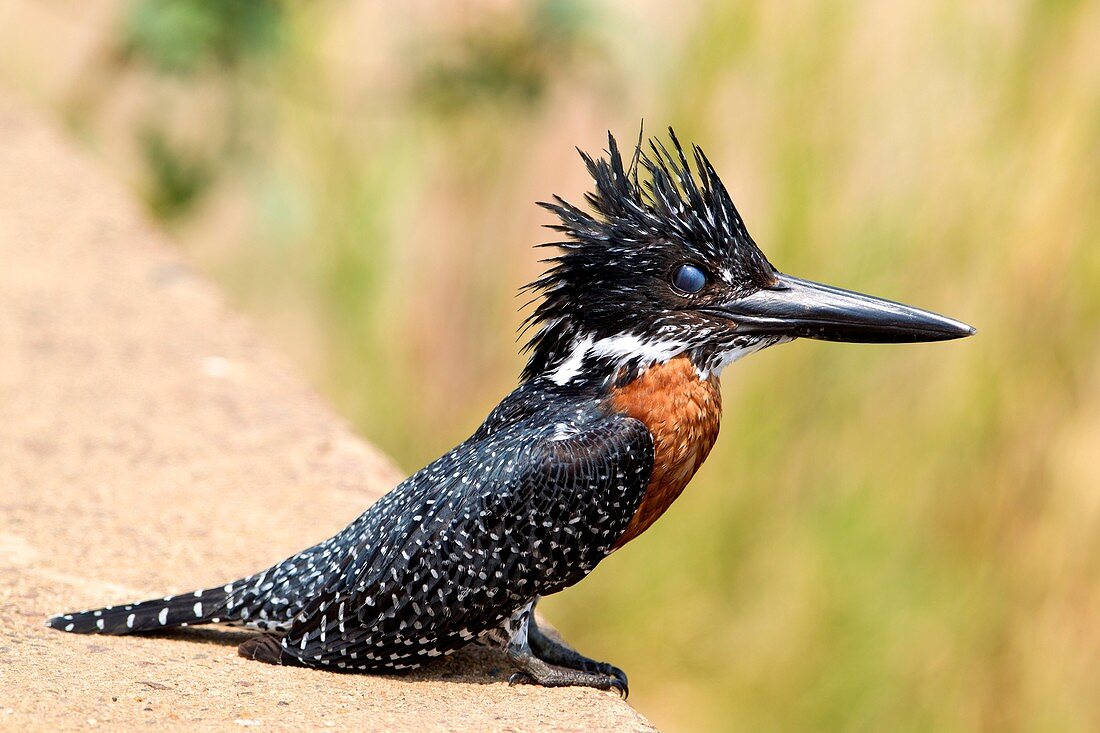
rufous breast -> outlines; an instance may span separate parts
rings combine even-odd
[[[642,421],[653,436],[655,452],[653,470],[645,493],[627,528],[613,546],[619,548],[649,528],[679,496],[709,453],[718,435],[721,413],[721,397],[718,381],[715,377],[703,378],[685,355],[651,367],[637,378],[612,392],[610,399],[613,409]]]

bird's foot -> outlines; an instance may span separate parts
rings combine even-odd
[[[551,664],[539,658],[529,651],[525,652],[508,650],[509,660],[520,669],[510,677],[509,684],[536,684],[548,687],[579,686],[591,687],[602,690],[615,690],[624,700],[629,692],[625,675],[618,669],[603,663],[593,662],[600,669],[589,671]]]
[[[299,663],[295,658],[285,652],[282,646],[280,637],[265,633],[254,636],[241,643],[238,647],[238,655],[245,658],[270,664],[283,665],[298,665]]]
[[[608,663],[590,659],[566,644],[543,633],[532,614],[528,624],[528,640],[531,651],[538,658],[550,665],[592,674],[612,677],[619,681],[619,688],[625,697],[628,690],[628,678],[622,670]]]
[[[508,658],[518,671],[510,677],[509,684],[537,684],[548,687],[583,686],[604,690],[616,690],[624,700],[629,692],[626,675],[619,669],[609,664],[589,659],[567,645],[542,633],[538,626],[533,613],[537,598],[516,613],[506,626],[511,635],[504,648]]]

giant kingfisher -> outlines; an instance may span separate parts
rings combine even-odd
[[[525,324],[532,334],[520,382],[470,437],[402,482],[337,534],[255,574],[192,593],[54,616],[47,624],[72,633],[128,634],[210,622],[243,626],[263,632],[239,645],[240,655],[265,662],[346,671],[387,672],[414,668],[475,642],[500,648],[517,670],[510,681],[554,686],[579,685],[627,692],[627,678],[619,668],[587,658],[539,629],[533,611],[539,598],[569,588],[590,573],[602,560],[647,530],[682,492],[717,440],[721,408],[719,378],[725,368],[744,355],[798,338],[848,342],[916,342],[955,339],[975,333],[969,325],[924,310],[782,274],[753,241],[710,161],[696,145],[686,153],[670,128],[670,141],[638,145],[626,164],[612,135],[605,158],[581,154],[595,185],[580,207],[559,198],[541,205],[556,215],[559,253],[542,276],[526,287],[541,299]]]

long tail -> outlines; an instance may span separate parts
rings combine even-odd
[[[226,617],[228,610],[228,600],[237,584],[229,584],[225,586],[201,590],[190,593],[123,605],[56,615],[47,620],[46,625],[52,628],[73,633],[126,634],[174,627],[234,620]]]

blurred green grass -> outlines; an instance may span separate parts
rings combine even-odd
[[[1100,727],[1100,191],[1100,6],[1095,2],[702,2],[684,10],[655,2],[416,3],[398,8],[351,0],[315,4],[100,0],[83,6],[85,28],[73,31],[69,0],[10,5],[0,79],[49,105],[142,193],[197,265],[219,279],[366,435],[412,471],[465,436],[515,381],[518,286],[534,277],[545,216],[531,202],[557,192],[577,200],[587,185],[571,146],[598,151],[606,128],[632,139],[642,117],[654,133],[668,124],[708,149],[763,250],[785,271],[930,307],[978,325],[979,336],[962,343],[892,348],[795,343],[743,360],[726,373],[724,432],[707,466],[666,518],[577,587],[544,602],[544,611],[578,647],[628,670],[634,704],[661,726],[676,730],[1092,731]]]

